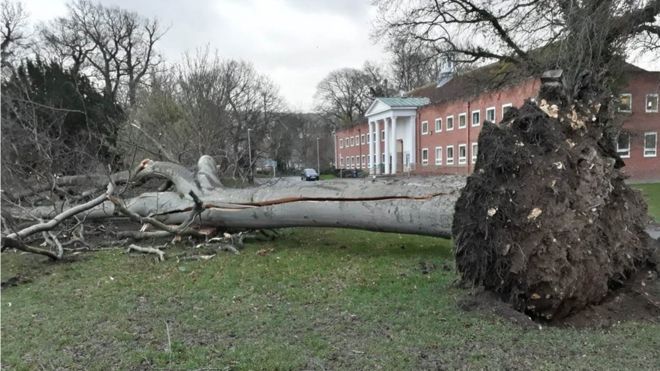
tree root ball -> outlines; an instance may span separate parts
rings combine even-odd
[[[602,143],[603,131],[595,121],[585,128],[574,129],[568,119],[551,118],[534,103],[526,102],[521,108],[509,111],[499,126],[486,124],[480,134],[478,161],[456,205],[452,230],[457,266],[463,280],[496,293],[515,308],[536,318],[549,320],[564,317],[590,304],[599,303],[614,288],[649,261],[652,253],[648,236],[643,229],[648,221],[646,205],[639,193],[625,184],[623,175],[615,166],[615,157]]]

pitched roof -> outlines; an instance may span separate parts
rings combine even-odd
[[[391,107],[417,107],[429,104],[430,100],[428,97],[420,96],[418,97],[380,97],[376,99],[387,105]]]

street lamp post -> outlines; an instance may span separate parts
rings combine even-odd
[[[252,159],[251,154],[251,148],[250,131],[253,129],[249,128],[247,130],[248,147],[249,163],[250,173],[249,182],[252,183],[253,181]]]
[[[316,138],[317,150],[317,171],[320,177],[320,164],[319,147],[319,137]]]

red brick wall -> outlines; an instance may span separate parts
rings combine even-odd
[[[510,103],[515,107],[521,106],[526,99],[537,96],[540,83],[537,79],[529,79],[515,86],[486,92],[476,97],[427,105],[418,110],[416,125],[416,174],[469,174],[473,171],[472,152],[472,143],[476,143],[480,131],[486,118],[486,110],[490,107],[495,107],[496,121],[500,121],[502,117],[502,106]],[[625,92],[632,94],[632,113],[622,113],[625,118],[623,129],[631,133],[630,158],[624,159],[626,166],[623,170],[634,180],[653,180],[660,181],[660,145],[656,157],[643,157],[644,132],[656,132],[660,141],[660,113],[648,113],[645,108],[647,94],[660,94],[660,72],[635,72],[630,75],[628,86]],[[363,134],[368,135],[368,126],[366,122],[337,132],[337,167],[342,167],[339,163],[340,157],[344,159],[344,168],[351,168],[345,162],[347,157],[362,156],[368,157],[369,149],[368,143],[347,147],[339,148],[340,140]],[[459,164],[459,145],[466,145],[466,163]],[[442,165],[436,165],[435,147],[442,147]],[[453,164],[447,164],[447,146],[453,146],[454,154]],[[472,112],[479,110],[480,122],[478,126],[472,126]],[[466,114],[466,128],[459,128],[459,116],[462,112]],[[454,116],[454,130],[447,131],[447,116]],[[439,133],[435,131],[435,118],[442,118],[442,129]],[[428,163],[422,164],[422,150],[428,148]],[[428,134],[422,134],[422,121],[428,121]],[[381,154],[383,153],[384,143],[380,140]],[[360,161],[358,168],[365,168]]]
[[[421,160],[417,163],[415,173],[422,174],[438,173],[457,174],[469,174],[473,170],[472,153],[472,143],[476,144],[480,130],[486,118],[486,109],[495,107],[495,120],[499,121],[502,117],[502,105],[511,104],[515,107],[522,105],[525,99],[535,96],[539,87],[539,81],[535,79],[530,79],[518,85],[495,91],[489,91],[468,100],[462,99],[425,106],[419,109],[417,123],[418,148],[417,158]],[[459,148],[462,144],[466,146],[466,158],[465,163],[459,163]],[[447,164],[447,146],[453,146],[454,155],[453,164]],[[435,147],[442,147],[442,161],[440,166],[436,164]],[[421,162],[423,148],[428,148],[429,154],[428,165]],[[435,131],[435,118],[442,118],[442,129],[439,133]],[[479,112],[479,122],[477,126],[473,126],[472,115],[475,110]],[[428,121],[430,132],[426,135],[422,134],[422,125],[423,121]],[[464,113],[466,118],[466,128],[459,128],[459,118]],[[447,130],[447,119],[453,115],[454,126],[453,130]]]
[[[660,113],[656,112],[646,112],[646,94],[660,94],[660,72],[636,72],[631,75],[627,88],[623,92],[632,94],[632,113],[621,113],[625,118],[623,129],[630,133],[630,157],[623,160],[625,163],[624,171],[632,180],[655,181],[660,181],[660,147],[657,147],[655,157],[644,157],[643,150],[644,132],[653,132],[657,133],[656,138],[660,138]]]

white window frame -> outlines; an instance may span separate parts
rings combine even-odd
[[[488,112],[491,111],[493,112],[493,119],[491,121],[494,123],[496,123],[497,119],[496,118],[496,107],[492,106],[493,107],[488,107],[486,110],[486,120],[490,120],[488,118]]]
[[[365,134],[361,134],[360,136],[361,142],[362,145],[366,144],[366,141]]]
[[[660,104],[660,98],[658,94],[648,94],[646,95],[645,104],[645,112],[650,113],[655,113],[659,112]],[[649,104],[648,106],[649,101],[648,101],[650,97],[655,97],[656,103],[656,109],[654,110],[649,110]]]
[[[618,112],[631,113],[632,111],[632,104],[633,106],[632,98],[632,94],[630,93],[622,93],[624,94],[620,94],[620,98],[624,96],[628,96],[629,98],[629,102],[630,102],[628,110],[622,110],[620,104],[618,107]]]
[[[371,135],[369,133],[365,134],[366,136],[366,143],[369,144],[371,143]]]
[[[630,158],[631,151],[630,149],[631,141],[631,137],[630,133],[624,132],[626,133],[623,132],[619,133],[619,137],[623,134],[627,135],[628,139],[628,141],[627,148],[620,148],[619,145],[619,138],[617,138],[616,146],[617,150],[617,152],[621,158]]]
[[[458,163],[459,165],[463,165],[467,163],[467,145],[465,144],[459,144],[458,147]],[[465,150],[464,151],[464,156],[461,156],[461,149]]]
[[[356,146],[360,146],[360,136],[358,135],[355,136]]]
[[[503,104],[501,107],[501,119],[503,118],[506,110],[504,109],[507,108],[511,108],[513,107],[512,103],[506,103],[508,104]]]
[[[435,165],[439,166],[442,165],[442,146],[439,146],[435,147]]]
[[[366,157],[367,157],[366,155],[362,155],[362,165],[364,166],[368,165],[366,163]]]
[[[421,124],[421,134],[423,135],[427,135],[429,134],[428,125],[428,121],[422,121]]]
[[[446,148],[446,152],[445,161],[446,165],[453,165],[454,163],[454,146],[452,145],[447,145]],[[451,152],[451,157],[450,154],[450,150]]]
[[[658,137],[657,132],[645,132],[644,134],[643,151],[643,157],[657,157]],[[646,147],[646,137],[649,136],[654,136],[655,138],[655,147],[651,149]]]
[[[384,165],[385,161],[385,157],[386,157],[385,153],[382,153],[381,156],[381,163],[383,163]]]
[[[442,132],[442,118],[439,117],[434,120],[434,128],[436,133]]]
[[[344,160],[342,156],[341,155],[339,159],[340,161],[340,167],[342,167],[343,169],[344,164]]]
[[[472,142],[471,145],[471,163],[474,164],[475,164],[477,160],[478,150],[478,143],[476,142]]]
[[[476,127],[480,126],[481,122],[481,119],[480,110],[473,110],[471,114],[471,125],[472,127]],[[475,125],[474,118],[475,113],[478,114],[479,118],[478,122]]]
[[[339,148],[344,148],[344,139],[342,138],[340,139],[339,140]]]
[[[455,123],[454,122],[454,116],[452,115],[446,117],[446,122],[445,120],[446,126],[446,131],[450,131],[454,130]],[[451,128],[449,125],[450,121],[451,123]]]
[[[374,131],[372,134],[372,140],[375,144],[376,140],[376,134],[378,134]]]
[[[381,130],[381,142],[384,142],[385,140],[385,130]]]
[[[354,147],[355,145],[355,137],[352,136],[351,139],[351,147]]]
[[[422,165],[428,165],[429,160],[428,156],[429,158],[428,148],[422,148],[421,155],[421,161]],[[425,155],[426,153],[426,157]],[[424,158],[425,157],[427,158]]]
[[[467,127],[467,113],[465,112],[458,114],[458,129],[463,129]],[[463,118],[463,124],[461,127],[461,118]]]

